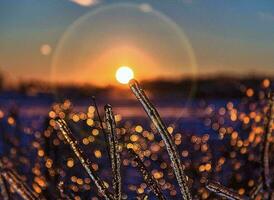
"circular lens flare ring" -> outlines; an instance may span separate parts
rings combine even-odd
[[[116,78],[119,83],[123,84],[127,84],[130,80],[134,78],[134,73],[132,69],[130,67],[126,66],[121,66],[121,68],[120,66],[116,72]]]

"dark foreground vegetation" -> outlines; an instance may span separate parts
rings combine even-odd
[[[130,85],[133,93],[125,89],[119,91],[124,93],[125,102],[139,100],[148,116],[139,118],[125,118],[115,111],[116,100],[111,101],[111,96],[106,99],[113,105],[107,105],[104,110],[99,105],[99,112],[92,99],[92,92],[100,96],[102,91],[107,93],[111,88],[102,90],[86,87],[83,93],[71,87],[63,87],[63,91],[59,95],[60,101],[52,103],[45,116],[37,114],[38,110],[32,105],[37,104],[52,94],[50,89],[41,90],[40,86],[26,86],[24,90],[10,91],[3,89],[1,100],[0,121],[1,137],[0,144],[1,162],[0,191],[3,199],[106,199],[220,199],[220,197],[230,199],[269,199],[273,198],[273,141],[273,126],[274,110],[271,80],[266,78],[253,80],[228,80],[219,78],[214,85],[210,80],[196,84],[196,92],[192,99],[196,104],[184,106],[194,113],[204,111],[198,118],[194,118],[190,113],[179,119],[161,118],[154,106],[142,91],[139,86],[135,84]],[[183,93],[182,82],[170,83],[157,81],[158,87],[151,83],[142,82],[150,97],[156,101],[163,96],[163,105],[184,99],[177,95]],[[11,100],[7,96],[16,94],[25,102],[23,98],[28,97],[29,110],[22,110],[19,100],[8,106],[3,105]],[[73,100],[85,99],[85,94],[89,100],[89,105],[83,104],[84,109],[78,110]],[[219,96],[211,95],[219,87]],[[172,88],[169,96],[167,91],[166,84]],[[224,90],[238,91],[237,95]],[[36,96],[34,104],[32,100],[31,96]],[[69,94],[73,97],[68,99]]]

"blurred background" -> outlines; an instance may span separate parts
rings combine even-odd
[[[145,164],[159,182],[164,194],[170,199],[181,199],[168,156],[161,138],[130,90],[127,84],[121,84],[116,72],[123,66],[127,66],[141,84],[165,121],[169,132],[173,135],[187,173],[194,199],[217,199],[203,186],[207,179],[213,179],[233,188],[240,194],[247,195],[258,182],[261,172],[260,157],[267,103],[266,96],[273,87],[274,73],[274,44],[274,1],[251,1],[163,0],[134,1],[100,0],[0,0],[0,154],[3,160],[11,163],[24,178],[34,191],[50,199],[58,199],[57,184],[63,180],[66,193],[70,194],[76,199],[101,199],[92,182],[57,130],[54,120],[57,116],[66,119],[80,143],[90,157],[94,169],[105,182],[111,183],[111,171],[104,140],[92,100],[92,96],[96,97],[100,112],[103,117],[103,106],[108,103],[112,104],[117,124],[119,141],[124,148],[133,148],[144,160]],[[155,199],[124,149],[122,159],[123,199],[142,199],[146,193],[150,199]],[[12,194],[12,199],[20,199],[16,194]],[[121,74],[122,78],[129,74]]]

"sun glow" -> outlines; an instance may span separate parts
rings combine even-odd
[[[133,70],[129,67],[125,66],[121,66],[121,68],[120,66],[116,72],[116,77],[117,81],[123,84],[127,84],[130,80],[134,78],[134,74]]]

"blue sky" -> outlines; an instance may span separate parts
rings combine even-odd
[[[268,73],[274,73],[274,1],[244,0],[233,1],[227,0],[179,0],[121,1],[99,0],[95,1],[87,0],[0,0],[0,68],[4,71],[11,74],[16,78],[42,78],[47,79],[47,75],[50,74],[53,55],[58,42],[62,37],[66,29],[76,20],[83,15],[106,5],[124,2],[128,2],[136,4],[145,4],[162,13],[175,22],[184,32],[193,48],[197,63],[197,74],[233,72],[237,74]],[[157,31],[155,31],[155,37],[159,37],[159,40],[168,41],[167,35],[161,34],[157,35]],[[111,24],[111,15],[107,20]],[[176,52],[176,47],[173,49],[168,50]],[[44,46],[46,52],[40,49]]]

